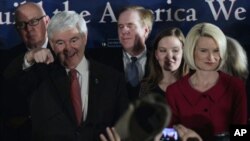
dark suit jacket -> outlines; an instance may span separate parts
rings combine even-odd
[[[0,140],[3,141],[9,140],[14,141],[29,141],[31,136],[31,123],[28,117],[29,117],[29,112],[27,99],[19,95],[20,91],[17,90],[17,86],[11,81],[8,81],[4,78],[3,73],[10,62],[12,62],[18,55],[23,54],[26,50],[25,46],[22,44],[19,45],[10,49],[2,50],[0,50],[0,121],[2,118],[2,122],[3,121],[1,126],[3,130],[0,134]]]
[[[25,115],[28,114],[27,104],[26,104],[24,99],[20,100],[22,97],[18,95],[13,99],[17,92],[16,90],[16,86],[11,82],[6,80],[3,75],[4,72],[6,68],[15,58],[21,54],[24,54],[27,50],[24,45],[25,44],[19,44],[21,45],[17,45],[17,46],[7,50],[1,50],[0,59],[0,67],[1,67],[0,71],[1,75],[0,84],[0,93],[1,95],[0,102],[2,105],[1,107],[3,112],[3,116],[6,118],[13,116],[21,115]]]
[[[31,106],[30,104],[33,129],[33,140],[36,141],[94,141],[99,140],[99,134],[104,133],[107,126],[113,126],[120,116],[125,110],[127,107],[128,102],[124,78],[118,71],[93,61],[89,59],[89,88],[88,111],[86,121],[82,123],[80,127],[77,127],[72,105],[70,100],[69,79],[67,74],[65,68],[56,62],[50,65],[40,64],[35,65],[27,71],[22,71],[19,80],[24,90],[33,92],[31,99]]]
[[[6,79],[6,75],[11,74],[16,74],[12,72],[16,72],[21,71],[24,58],[24,56],[27,51],[27,49],[24,43],[22,43],[10,49],[3,52],[3,62],[1,62],[1,74],[3,78],[1,81],[2,85],[0,86],[1,88],[1,94],[3,95],[4,103],[3,101],[4,106],[3,107],[4,113],[7,117],[10,116],[29,116],[29,112],[28,105],[26,97],[23,97],[24,93],[26,93],[27,92],[21,90],[16,82],[16,80],[14,79],[8,80],[10,79]],[[50,45],[48,43],[47,49],[51,49]],[[18,74],[17,72],[16,75]]]
[[[101,48],[87,48],[86,51],[86,55],[91,58],[92,58],[97,61],[112,67],[119,71],[120,72],[125,76],[124,66],[123,59],[123,52],[122,48],[103,48],[99,47]],[[129,100],[132,101],[136,100],[139,96],[140,84],[138,86],[134,87],[132,86],[128,83],[126,83],[128,94]],[[145,67],[145,73],[144,77],[146,77],[148,74],[148,68],[150,52],[148,49],[146,56],[147,54],[147,59]]]
[[[31,123],[30,116],[29,101],[29,97],[23,95],[29,95],[29,92],[21,90],[18,83],[17,85],[17,80],[13,79],[10,80],[5,78],[3,74],[6,73],[6,74],[21,70],[25,52],[27,51],[27,49],[24,43],[21,43],[10,49],[5,50],[1,50],[0,61],[1,72],[0,87],[0,93],[1,97],[0,98],[1,110],[3,118],[4,138],[3,140],[20,141],[29,141],[31,137]],[[50,49],[49,43],[47,47],[48,48]],[[14,65],[15,67],[12,66]]]

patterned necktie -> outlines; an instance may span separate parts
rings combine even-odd
[[[139,72],[138,68],[136,64],[137,58],[135,57],[131,57],[131,62],[128,66],[127,71],[127,80],[131,85],[132,86],[134,87],[138,85],[139,81]]]
[[[79,81],[77,77],[77,71],[75,69],[71,69],[73,70],[70,70],[70,79],[71,77],[70,83],[71,87],[70,85],[70,90],[71,96],[70,94],[72,104],[74,109],[75,114],[78,126],[81,124],[83,113],[82,115],[83,111],[82,113],[82,107],[81,94]]]

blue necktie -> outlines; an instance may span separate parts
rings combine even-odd
[[[138,68],[136,64],[137,58],[135,57],[131,57],[131,62],[128,66],[127,71],[127,80],[131,85],[132,86],[134,87],[138,85],[139,81],[139,72]]]

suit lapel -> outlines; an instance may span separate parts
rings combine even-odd
[[[70,81],[66,71],[65,68],[60,65],[54,65],[50,74],[51,79],[55,89],[56,89],[57,93],[57,95],[60,99],[59,102],[63,105],[63,109],[65,109],[66,113],[70,118],[70,119],[76,123],[76,120],[75,115],[73,109],[73,107],[70,100]]]
[[[112,56],[108,63],[106,64],[108,64],[112,67],[119,71],[120,72],[124,74],[124,70],[123,55],[123,49],[121,48],[115,48],[110,51],[111,52],[112,52],[111,56]]]
[[[123,50],[121,49],[118,57],[120,58],[116,60],[118,60],[120,62],[118,63],[119,65],[120,70],[119,71],[124,74],[125,73],[123,59]]]
[[[86,122],[96,122],[93,120],[99,117],[96,117],[96,113],[98,113],[99,108],[97,103],[100,103],[100,96],[102,89],[101,82],[102,84],[102,77],[101,70],[97,69],[96,70],[96,65],[99,65],[97,64],[91,60],[89,60],[89,93],[88,106],[88,110]]]

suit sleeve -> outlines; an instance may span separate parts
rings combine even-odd
[[[24,71],[22,67],[24,59],[24,53],[13,60],[6,68],[3,75],[6,80],[11,82],[15,84],[19,90],[23,92],[23,94],[27,94],[25,96],[32,93],[40,81],[43,76],[46,75],[45,70],[47,70],[45,64],[36,64]]]
[[[128,106],[129,101],[128,98],[128,94],[126,88],[125,77],[124,79],[123,75],[119,75],[120,77],[117,87],[117,101],[116,105],[119,105],[119,109],[118,107],[117,110],[116,120],[118,120],[123,113],[124,113]]]

